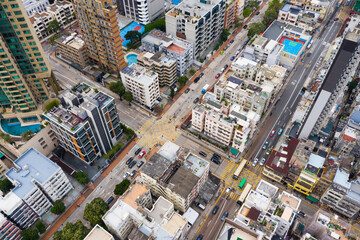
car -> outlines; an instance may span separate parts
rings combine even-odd
[[[239,199],[236,203],[240,205],[241,207],[242,203]]]
[[[225,191],[225,193],[231,193],[229,192],[233,189],[231,187],[227,187]]]
[[[228,46],[225,46],[224,50],[225,52],[228,48]]]
[[[235,42],[234,41],[234,39],[229,42],[231,43]]]
[[[135,155],[138,155],[142,149],[140,148],[139,148],[135,151]]]
[[[126,177],[130,176],[130,174],[128,171],[127,174],[126,172],[123,178],[126,179],[128,178]]]
[[[228,214],[230,213],[226,212],[225,212],[222,217],[221,220],[221,221],[225,221],[226,217],[228,217]]]
[[[195,239],[198,240],[202,240],[203,239],[203,235],[201,234]]]
[[[269,143],[270,142],[266,141],[263,146],[264,151],[267,147]]]
[[[220,73],[218,73],[215,77],[215,78],[219,78],[220,77]]]
[[[111,195],[106,201],[107,204],[109,205],[114,199],[113,195],[112,197]]]
[[[227,63],[224,67],[224,69],[227,69],[228,67]]]
[[[278,132],[279,137],[282,133],[283,131],[283,130],[281,127]]]
[[[137,165],[138,169],[139,168],[144,164],[144,161],[140,161]]]
[[[219,207],[220,206],[216,205],[213,210],[212,213],[215,214],[216,214],[219,208]]]
[[[200,77],[197,77],[194,79],[194,83],[197,83],[200,79]]]
[[[298,215],[299,215],[303,217],[306,217],[306,214],[304,212],[300,211],[299,210]]]
[[[221,163],[220,160],[214,157],[212,157],[211,160],[218,165],[222,164]]]
[[[222,55],[224,52],[225,51],[221,51],[220,54]]]
[[[205,152],[201,151],[200,150],[199,154],[204,157],[207,157],[207,154]]]
[[[338,21],[340,19],[338,18],[334,18],[334,21]]]
[[[135,166],[135,165],[137,162],[135,159],[133,162],[132,161],[128,167],[130,168],[130,169]]]
[[[244,25],[243,29],[247,29],[247,25]]]
[[[135,176],[137,172],[137,170],[133,170],[130,174],[131,177]]]
[[[161,99],[163,98],[159,97],[158,96],[157,101],[161,102],[163,100]]]
[[[201,78],[204,74],[205,73],[200,73],[199,77]]]
[[[236,58],[233,56],[229,59],[232,61]]]
[[[273,129],[270,134],[271,137],[274,136],[275,132],[276,132],[275,129]]]
[[[140,158],[142,158],[146,153],[146,151],[142,151],[138,156]]]
[[[256,11],[256,15],[259,15],[260,14],[259,10],[257,13]]]
[[[198,97],[194,99],[193,103],[195,103],[195,104],[199,101],[199,97]]]
[[[259,164],[261,165],[259,166],[263,166],[265,164],[266,160],[267,159],[263,158],[262,159]]]
[[[259,160],[258,158],[255,158],[253,162],[252,166],[255,167]]]
[[[133,161],[133,157],[131,157],[126,161],[126,165],[128,165]]]
[[[218,154],[214,153],[213,156],[214,157],[218,159],[219,160],[221,160],[221,158]]]
[[[188,87],[185,91],[185,93],[188,93],[190,90]]]

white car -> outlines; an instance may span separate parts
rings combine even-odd
[[[266,160],[267,159],[263,158],[262,159],[259,164],[261,165],[259,166],[263,166],[265,164]]]
[[[227,187],[225,191],[227,193],[229,193],[231,191],[231,187]]]
[[[126,179],[128,179],[126,178],[130,176],[130,173],[128,171],[124,176],[123,178]]]
[[[259,160],[260,159],[256,158],[255,159],[253,162],[252,166],[255,167]]]

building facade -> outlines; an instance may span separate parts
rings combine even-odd
[[[159,84],[160,87],[167,86],[172,86],[177,81],[176,60],[167,57],[165,53],[161,52],[157,52],[154,54],[148,52],[144,52],[140,54],[139,53],[137,60],[137,64],[148,69],[150,69],[154,71],[158,74]]]
[[[53,18],[53,19],[57,21],[61,27],[65,26],[66,24],[71,22],[74,18],[73,14],[74,12],[73,6],[71,2],[65,1],[57,1],[47,6],[47,12],[51,14]]]
[[[54,20],[52,15],[50,13],[46,12],[38,13],[37,12],[30,16],[30,21],[35,30],[36,34],[40,40],[41,39],[42,39],[49,35],[49,33],[47,30],[48,24],[53,20]]]
[[[221,34],[224,26],[225,10],[225,0],[219,0],[204,1],[194,0],[185,0],[166,13],[165,17],[167,34],[170,34],[185,39],[194,44],[194,54],[195,58],[199,58],[205,51]]]
[[[151,70],[145,68],[135,63],[134,63],[127,67],[126,67],[121,70],[121,78],[124,85],[127,91],[131,92],[135,101],[148,108],[153,108],[155,104],[158,97],[160,97],[159,80],[157,73]]]
[[[28,15],[29,16],[30,16],[36,13],[40,13],[46,11],[46,6],[50,4],[49,1],[50,0],[24,0],[23,3],[25,9]]]
[[[224,29],[227,29],[231,27],[231,25],[235,24],[235,22],[237,14],[237,10],[238,6],[237,1],[233,0],[231,0],[226,2],[226,6],[227,6],[225,10],[224,25]]]
[[[78,21],[80,26],[83,39],[87,47],[89,57],[101,66],[114,71],[119,72],[122,68],[126,66],[123,53],[120,32],[116,16],[117,9],[110,3],[104,0],[97,0],[95,3],[91,2],[86,2],[79,0],[73,1],[73,3]],[[95,10],[98,14],[92,14]]]
[[[49,83],[55,93],[60,89],[54,77],[50,66],[47,60],[44,52],[38,39],[21,1],[5,1],[1,3],[1,20],[0,24],[2,27],[0,30],[1,37],[0,44],[0,69],[1,75],[0,79],[1,83],[0,99],[0,104],[4,107],[12,107],[18,112],[23,113],[32,111],[37,109],[38,105],[44,102],[49,96],[49,92],[47,84]]]
[[[145,25],[153,21],[164,14],[165,6],[165,1],[163,0],[154,0],[150,1],[140,0],[117,0],[117,6],[120,14],[132,19],[135,21]]]
[[[114,98],[102,92],[92,89],[86,85],[79,85],[73,93],[69,91],[60,96],[61,104],[58,106],[43,114],[48,121],[58,140],[63,148],[88,164],[96,160],[104,154],[111,150],[114,145],[119,141],[122,131],[119,118],[115,104]]]
[[[194,45],[188,41],[181,38],[170,35],[167,35],[163,32],[159,30],[155,29],[142,38],[142,46],[143,50],[148,52],[155,53],[161,51],[165,53],[168,57],[176,60],[177,68],[177,74],[180,76],[184,75],[189,68],[193,65],[194,57]]]

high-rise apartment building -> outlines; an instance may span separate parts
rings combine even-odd
[[[88,50],[89,57],[100,65],[104,67],[118,72],[126,66],[122,49],[122,45],[119,28],[116,16],[116,8],[111,1],[102,0],[90,1],[74,0],[73,2],[78,21],[80,25],[82,35]]]
[[[5,0],[0,2],[0,33],[1,37],[0,42],[0,104],[4,107],[11,107],[15,108],[17,112],[29,112],[36,109],[38,104],[49,98],[49,92],[47,85],[49,82],[56,94],[59,89],[59,86],[56,81],[45,55],[27,14],[21,1],[19,0],[15,1]]]
[[[163,0],[154,0],[150,1],[144,0],[117,0],[117,6],[120,14],[132,19],[143,24],[147,24],[154,20],[158,17],[162,15],[163,15],[165,8],[165,1]]]

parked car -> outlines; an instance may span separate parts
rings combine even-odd
[[[256,11],[256,15],[259,15],[260,14],[259,10],[257,13]]]
[[[220,160],[214,157],[212,157],[211,160],[215,163],[219,165],[221,164]]]
[[[224,69],[227,69],[228,67],[227,63],[224,67]]]
[[[203,235],[201,234],[195,239],[198,240],[202,240],[203,239]]]
[[[263,158],[262,159],[259,164],[261,165],[259,166],[263,166],[265,164],[266,160],[267,159]]]
[[[240,200],[239,200],[238,199],[237,204],[239,204],[241,207],[242,203]]]
[[[278,132],[279,137],[282,133],[283,131],[283,130],[281,127]]]
[[[229,192],[233,189],[231,187],[227,187],[225,191],[225,193],[231,193]]]
[[[234,41],[234,39],[229,42],[231,43],[235,42]]]
[[[135,164],[138,162],[134,160],[134,161],[130,163],[129,167],[130,169],[135,166]]]
[[[246,29],[247,27],[247,25],[244,25],[243,29]]]
[[[197,83],[200,79],[200,77],[197,77],[194,79],[194,83]]]
[[[199,77],[201,78],[204,74],[205,73],[200,73]]]
[[[220,73],[218,73],[215,77],[215,78],[219,78],[220,77]]]
[[[194,99],[195,100],[192,102],[196,104],[199,100],[199,98],[198,97]]]
[[[236,58],[233,56],[229,59],[232,61]]]
[[[126,161],[126,165],[128,165],[133,161],[133,157],[131,157]]]
[[[338,21],[340,19],[338,18],[334,18],[334,21]]]
[[[163,98],[159,97],[158,96],[157,101],[161,102],[163,100],[161,99]]]
[[[300,211],[299,210],[298,215],[299,215],[303,217],[306,217],[306,214],[304,212]]]
[[[122,177],[125,179],[127,179],[128,176],[130,176],[130,173],[129,172],[125,173],[126,174]]]
[[[185,93],[188,93],[190,90],[188,87],[185,91]]]
[[[200,155],[204,157],[207,157],[207,154],[205,152],[201,151],[200,150],[199,155]]]
[[[132,177],[136,175],[137,171],[138,170],[133,170],[130,175]]]
[[[216,214],[219,208],[219,207],[220,206],[216,205],[213,210],[212,213],[215,214]]]
[[[218,154],[214,153],[213,156],[214,157],[215,157],[220,160],[221,158]]]
[[[221,221],[225,221],[226,217],[228,217],[228,214],[230,213],[226,212],[225,212],[222,217],[221,220]]]
[[[144,164],[144,161],[140,161],[137,165],[138,169],[139,168]]]
[[[270,134],[270,136],[274,136],[275,132],[276,132],[275,129],[273,129]]]
[[[138,156],[140,158],[142,158],[146,153],[146,151],[142,151]]]
[[[258,158],[255,158],[253,162],[252,166],[255,167],[259,160]]]
[[[268,149],[265,154],[268,155],[270,155],[271,151],[272,153],[272,148],[268,148]]]
[[[107,204],[109,205],[114,199],[113,195],[112,197],[111,195],[106,201]]]
[[[267,140],[263,146],[264,151],[267,147],[269,143]]]
[[[141,149],[142,148],[138,148],[135,152],[135,155],[138,155],[140,153]]]

